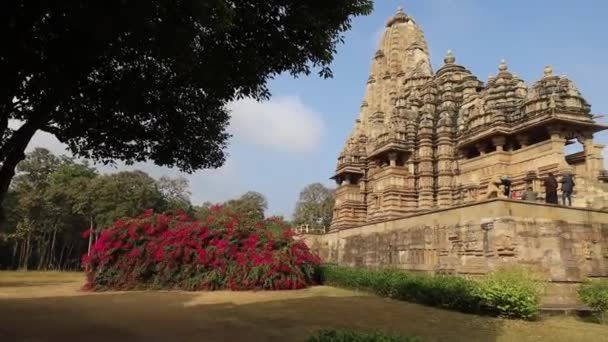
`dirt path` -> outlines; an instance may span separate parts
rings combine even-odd
[[[83,275],[74,274],[68,276],[32,275],[28,278],[0,273],[0,341],[258,341],[302,341],[315,330],[323,328],[349,328],[367,330],[376,329],[420,336],[426,341],[608,341],[608,326],[601,326],[565,318],[550,319],[540,322],[510,321],[457,313],[326,287],[316,287],[299,291],[261,292],[215,292],[197,293],[175,292],[143,292],[91,294],[79,291]]]

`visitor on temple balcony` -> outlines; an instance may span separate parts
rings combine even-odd
[[[501,184],[503,188],[503,194],[507,199],[511,199],[511,182],[508,177],[509,176],[502,176],[501,179]]]
[[[568,206],[572,206],[571,197],[575,184],[571,175],[569,174],[565,174],[560,181],[561,184],[562,182],[561,190],[562,188],[562,201],[564,206],[566,206],[566,198],[568,201]]]
[[[530,186],[529,186],[522,196],[522,200],[526,201],[530,201],[534,202],[537,200],[537,196],[536,192],[534,192],[532,187]]]
[[[549,173],[548,177],[544,180],[545,192],[546,192],[545,199],[546,203],[553,204],[558,204],[557,190],[558,184],[556,179],[552,173]]]

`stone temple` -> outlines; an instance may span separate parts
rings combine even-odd
[[[601,153],[603,146],[594,143],[593,134],[607,128],[595,121],[588,104],[572,81],[565,76],[557,76],[549,65],[539,72],[539,79],[529,86],[510,70],[506,62],[500,62],[496,75],[483,82],[456,61],[455,55],[448,51],[442,66],[433,73],[424,34],[413,18],[399,10],[387,23],[378,51],[374,54],[365,96],[353,129],[339,157],[334,179],[338,183],[333,220],[328,232],[321,234],[303,234],[302,239],[326,262],[349,266],[392,267],[413,271],[477,276],[510,265],[528,267],[542,273],[550,283],[545,298],[546,304],[571,305],[576,302],[576,286],[585,279],[608,276],[608,175],[604,169]],[[573,174],[575,183],[573,206],[547,205],[543,199],[545,192],[543,179],[552,172],[558,180],[566,173]],[[512,191],[518,192],[531,187],[539,196],[536,202],[503,198],[495,182],[506,175],[512,182]],[[583,145],[583,152],[568,154],[566,145],[577,142]]]
[[[593,142],[593,133],[607,128],[595,122],[589,105],[572,81],[565,76],[556,76],[550,66],[545,67],[543,75],[530,88],[510,70],[505,60],[499,64],[496,75],[483,82],[457,62],[452,52],[448,51],[443,66],[433,73],[424,33],[413,19],[400,9],[395,16],[389,19],[378,50],[374,55],[365,95],[354,127],[339,157],[334,179],[338,184],[332,230],[395,218],[414,213],[479,201],[493,196],[493,182],[502,176],[510,177],[513,192],[524,191],[530,186],[543,197],[542,180],[550,171],[557,177],[565,173],[574,174],[576,184],[574,206],[584,207],[607,208],[608,177],[603,168],[602,146]],[[564,146],[578,140],[584,147],[584,151],[566,156]]]

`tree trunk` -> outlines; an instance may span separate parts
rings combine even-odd
[[[60,254],[58,262],[59,268],[60,270],[64,270],[64,266],[63,261],[64,254],[66,247],[66,245],[65,240],[64,243],[62,245]]]
[[[11,268],[13,268],[17,265],[15,264],[19,265],[16,262],[17,252],[19,244],[17,240],[13,241],[13,247],[11,259]]]
[[[35,133],[49,121],[52,109],[55,107],[49,103],[40,105],[38,112],[28,121],[23,124],[13,135],[0,146],[0,161],[2,165],[0,168],[0,204],[3,203],[11,181],[15,174],[15,168],[19,162],[25,158],[25,150],[30,141]]]
[[[47,265],[47,269],[50,269],[54,267],[55,255],[55,244],[56,240],[57,226],[55,225],[53,232],[51,245],[49,253],[49,256]]]
[[[25,249],[25,253],[24,264],[22,268],[26,271],[28,270],[30,255],[31,257],[31,230],[28,232]]]
[[[38,249],[37,253],[38,257],[38,263],[37,270],[41,270],[43,267],[45,263],[47,251],[46,245],[47,247],[47,233],[43,233],[41,238],[38,242]]]
[[[92,243],[93,235],[93,218],[91,214],[90,219],[89,237],[88,244],[88,248],[87,255],[90,255]]]
[[[71,242],[70,242],[66,257],[67,257],[67,264],[66,268],[70,268],[70,259],[72,251],[74,247],[73,243]]]
[[[23,263],[25,258],[25,240],[22,240],[20,244],[19,257],[19,261],[17,265],[17,268],[20,269],[23,267]]]

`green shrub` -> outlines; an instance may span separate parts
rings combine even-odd
[[[588,306],[598,311],[599,315],[599,319],[601,323],[608,323],[608,279],[598,280],[590,281],[581,285],[578,290],[579,299]]]
[[[463,277],[443,275],[433,275],[425,273],[414,273],[396,269],[375,269],[342,267],[334,265],[321,265],[318,270],[318,278],[320,283],[327,285],[371,292],[380,296],[470,313],[484,312],[508,317],[530,319],[536,317],[543,288],[541,279],[526,271],[515,269],[501,269],[484,277],[478,282]]]
[[[397,335],[391,335],[378,332],[357,332],[345,330],[320,330],[308,338],[306,342],[420,342],[421,340],[415,337],[409,337]]]
[[[533,273],[519,268],[502,268],[485,276],[478,282],[477,291],[477,295],[481,298],[483,305],[487,306],[491,310],[495,310],[501,316],[505,317],[531,319],[537,317],[540,304],[540,298],[544,290],[542,279]]]
[[[455,276],[435,276],[424,273],[412,273],[397,269],[362,269],[343,267],[331,265],[322,265],[320,269],[320,280],[323,284],[372,292],[377,295],[402,300],[467,312],[477,311],[480,299],[475,296],[475,282],[464,278]]]

